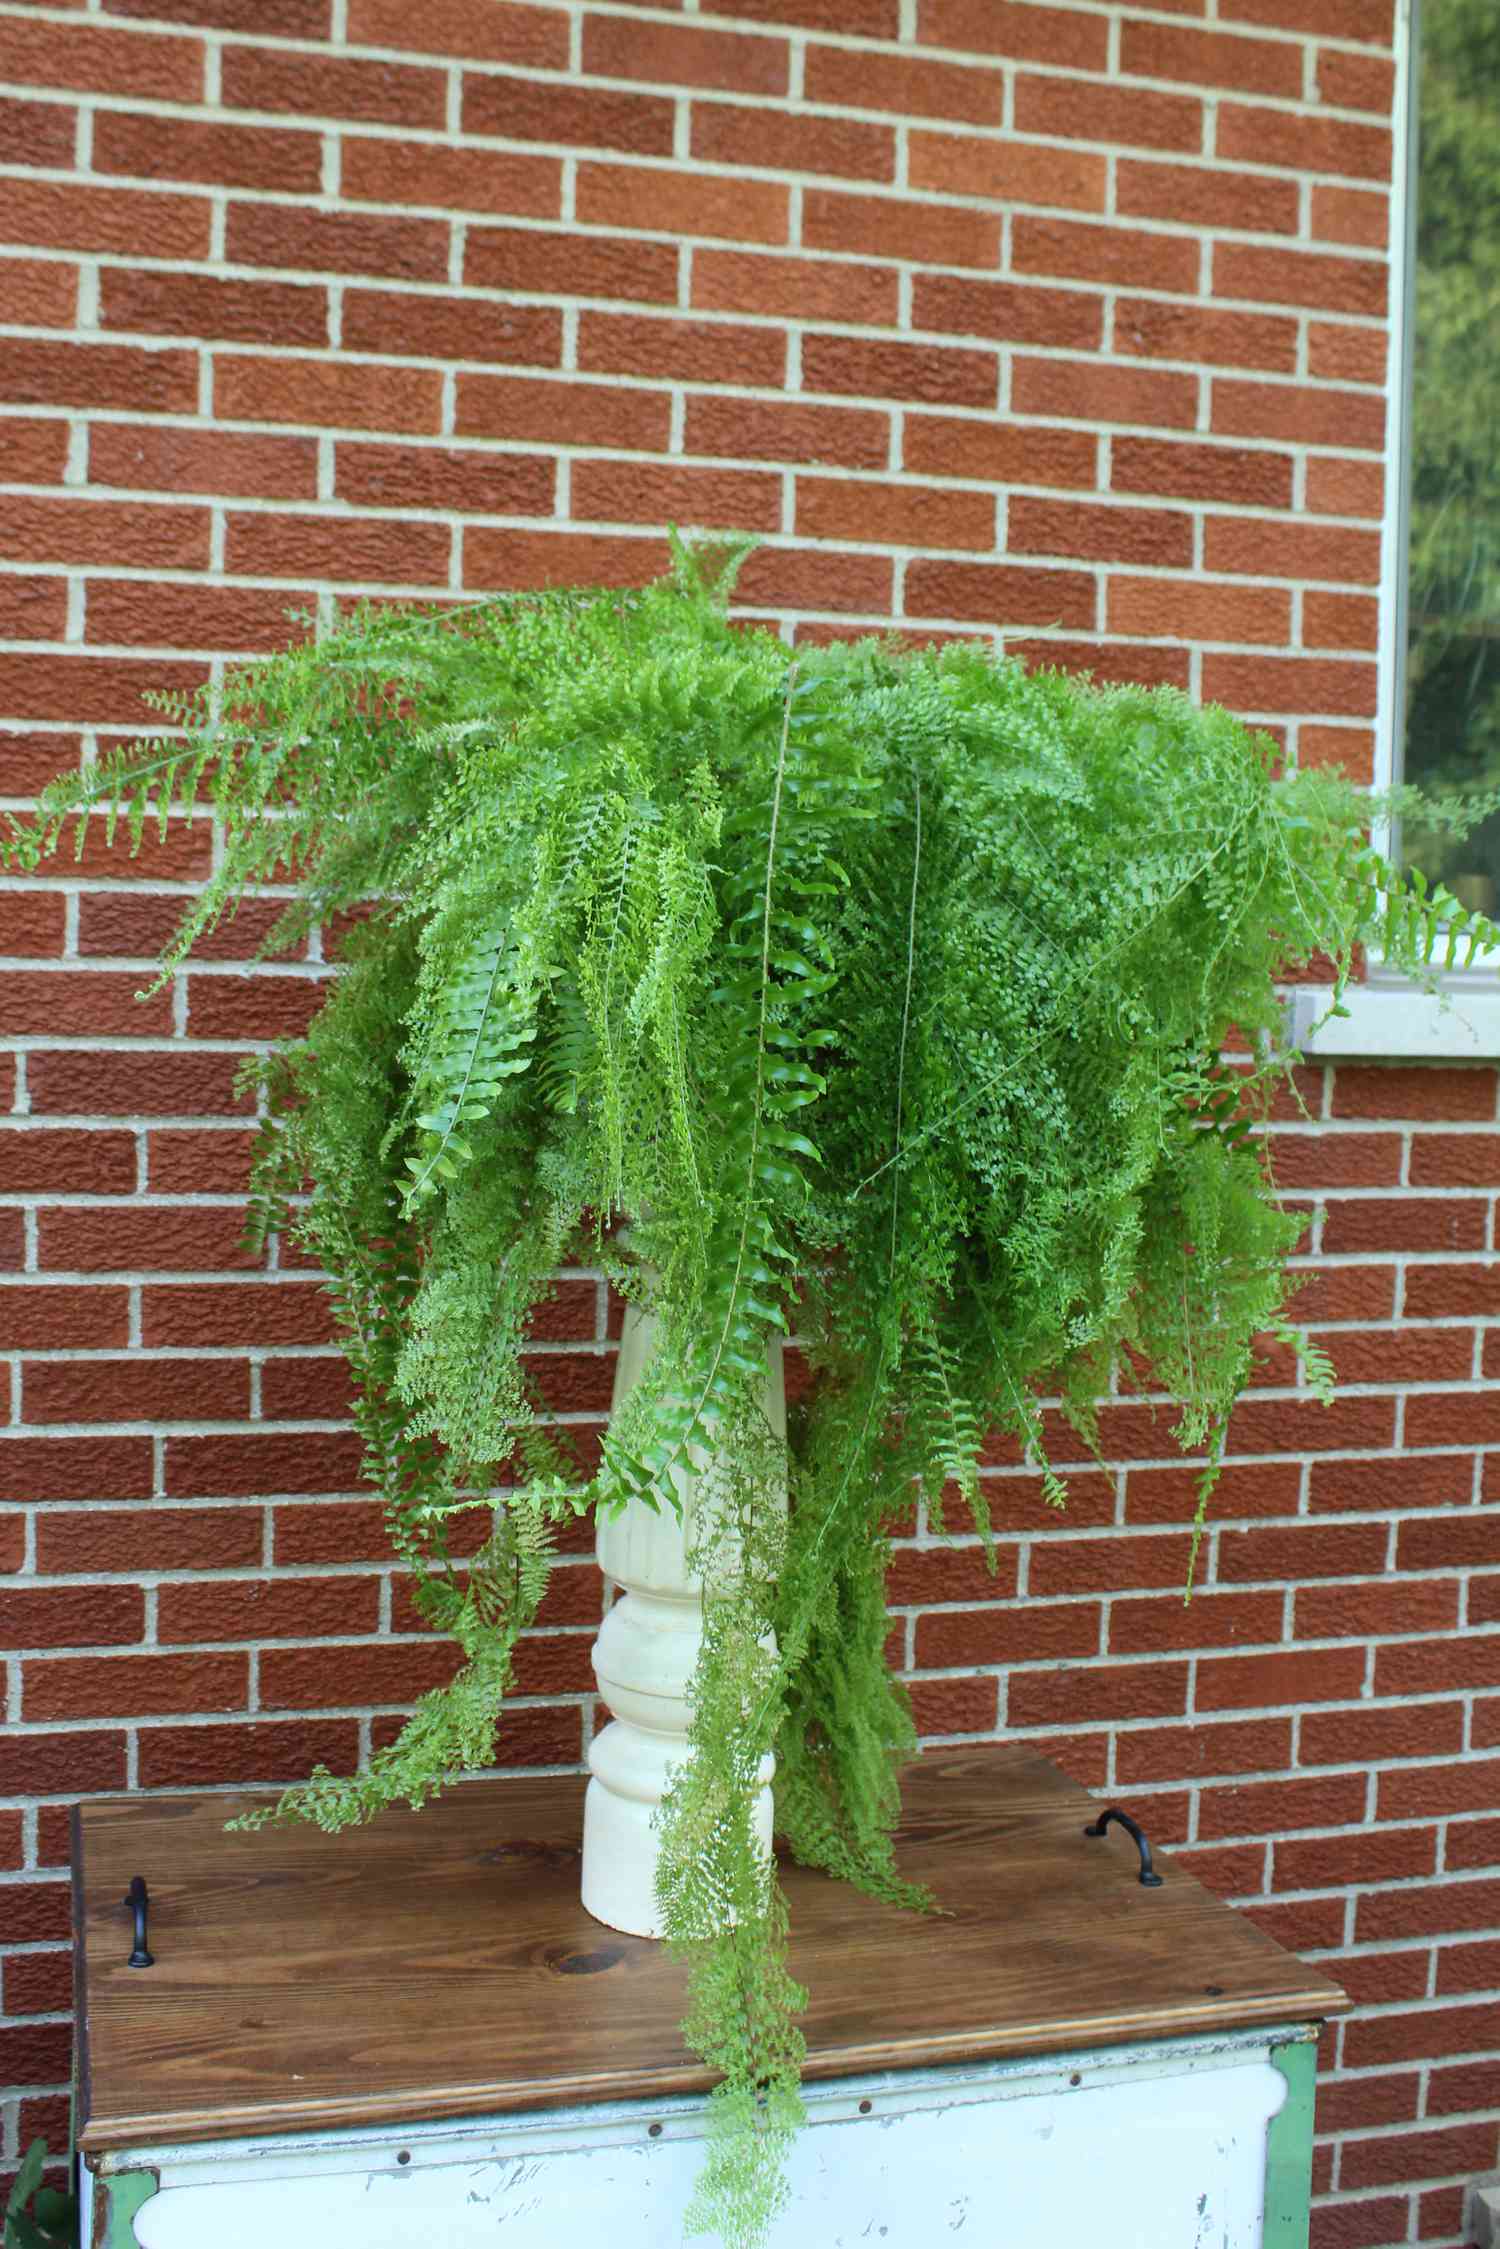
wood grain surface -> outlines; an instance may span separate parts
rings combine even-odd
[[[657,1944],[608,1931],[578,1902],[581,1777],[464,1783],[418,1814],[390,1811],[361,1832],[331,1838],[307,1827],[227,1835],[223,1822],[252,1799],[234,1794],[94,1799],[76,1815],[81,2146],[90,2153],[156,2141],[449,2117],[701,2090],[711,2081],[680,2042],[684,1977]],[[1050,2052],[1230,2027],[1321,2019],[1345,2010],[1345,1996],[1162,1858],[1163,1888],[1141,1889],[1128,1837],[1083,1835],[1097,1805],[1047,1763],[1016,1746],[928,1755],[906,1775],[900,1863],[946,1910],[923,1918],[878,1905],[819,1875],[788,1867],[794,1973],[808,1988],[809,2077]],[[149,1883],[153,1969],[130,1971],[126,1886],[136,1872]]]

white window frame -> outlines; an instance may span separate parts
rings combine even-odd
[[[1387,471],[1379,609],[1375,781],[1380,788],[1398,778],[1407,602],[1410,457],[1407,439],[1415,297],[1416,62],[1419,0],[1399,0],[1394,36],[1393,173],[1390,213],[1391,300],[1388,313],[1390,346],[1385,457]],[[1348,987],[1344,1002],[1348,1015],[1319,1022],[1328,1013],[1325,990],[1298,986],[1289,997],[1289,1039],[1313,1058],[1484,1059],[1500,1056],[1500,985],[1493,962],[1441,979],[1440,993],[1425,993],[1377,956],[1371,956],[1365,983]],[[1377,845],[1390,850],[1396,841],[1386,827],[1375,832]]]

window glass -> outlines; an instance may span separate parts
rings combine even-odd
[[[1418,15],[1415,265],[1409,448],[1408,610],[1405,661],[1405,775],[1436,788],[1500,784],[1500,4],[1495,0],[1420,0]],[[1408,856],[1430,876],[1443,879],[1465,904],[1493,914],[1500,905],[1500,815],[1461,840],[1412,836]]]

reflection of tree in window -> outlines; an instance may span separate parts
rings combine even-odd
[[[1422,0],[1419,117],[1406,710],[1406,775],[1424,784],[1460,788],[1500,782],[1500,284],[1500,9],[1495,0]],[[1429,875],[1442,876],[1465,904],[1492,912],[1500,898],[1500,819],[1497,814],[1464,841],[1414,837],[1410,855]]]

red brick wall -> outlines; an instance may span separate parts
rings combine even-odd
[[[0,787],[12,800],[140,719],[139,691],[277,641],[287,609],[363,591],[437,593],[652,572],[668,518],[766,534],[742,584],[751,609],[813,635],[887,621],[972,630],[1115,676],[1174,681],[1282,728],[1302,757],[1372,770],[1384,462],[1393,0],[733,0],[700,9],[473,0],[0,0],[0,341]],[[1108,1410],[1111,1472],[1084,1467],[1060,1524],[1020,1471],[996,1469],[1001,1575],[920,1536],[902,1549],[893,1590],[928,1734],[1029,1733],[1085,1780],[1120,1794],[1217,1889],[1341,1976],[1361,2006],[1326,2054],[1317,2249],[1458,2239],[1459,2181],[1495,2161],[1500,2080],[1500,1507],[1494,1220],[1500,1141],[1492,1067],[1310,1071],[1311,1122],[1287,1121],[1281,1176],[1317,1219],[1310,1310],[1346,1384],[1326,1413],[1276,1357],[1237,1421],[1198,1598],[1180,1602],[1192,1484],[1143,1406]],[[0,2161],[64,2123],[68,2032],[65,1802],[83,1788],[218,1786],[350,1762],[450,1660],[419,1634],[354,1473],[355,1451],[316,1279],[238,1250],[248,1120],[231,1082],[247,1046],[302,1022],[323,974],[317,957],[246,973],[254,909],[147,1007],[131,995],[213,845],[202,823],[133,859],[101,845],[0,900],[0,1477],[0,1622],[8,1700],[0,1760]],[[505,1736],[515,1763],[573,1766],[585,1736],[598,1579],[585,1553],[564,1567]],[[559,1409],[597,1418],[610,1388],[606,1304],[587,1276],[565,1291],[548,1337]]]

